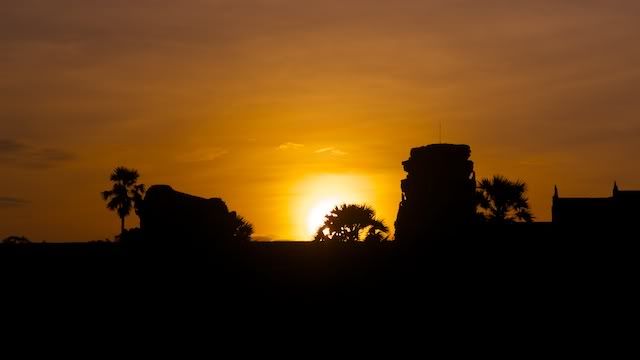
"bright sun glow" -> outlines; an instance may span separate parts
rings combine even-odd
[[[328,199],[319,201],[309,212],[307,218],[307,230],[310,235],[316,233],[320,226],[324,224],[325,216],[331,212],[336,206],[340,205],[340,201],[336,199]]]
[[[370,179],[366,176],[346,174],[322,174],[304,178],[299,182],[295,192],[295,201],[292,205],[291,217],[296,225],[296,238],[300,240],[311,240],[315,235],[318,229],[324,222],[325,216],[335,207],[344,203],[354,203],[359,204],[368,203],[376,199]]]

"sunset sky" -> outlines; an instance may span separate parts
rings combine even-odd
[[[640,2],[636,0],[392,0],[183,0],[0,0],[0,238],[21,234],[35,241],[76,241],[112,238],[119,230],[118,218],[106,210],[99,193],[109,187],[108,173],[118,164],[139,169],[143,184],[170,184],[177,190],[205,197],[219,197],[253,223],[260,239],[307,239],[319,213],[336,202],[365,202],[374,207],[389,226],[394,224],[400,198],[400,181],[405,175],[401,165],[412,147],[438,142],[441,123],[443,142],[470,144],[478,178],[498,173],[528,182],[533,212],[539,220],[549,220],[554,183],[565,196],[608,196],[615,179],[622,189],[640,189]],[[135,216],[128,219],[129,227],[138,224]]]

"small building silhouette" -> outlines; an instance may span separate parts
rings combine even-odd
[[[559,192],[556,186],[554,192],[552,210],[552,222],[555,224],[568,225],[579,225],[592,227],[594,226],[610,224],[631,224],[640,220],[640,191],[621,191],[616,182],[614,185],[611,197],[597,198],[563,198],[559,196]]]
[[[402,197],[396,222],[396,241],[412,241],[439,232],[447,232],[471,223],[475,213],[475,193],[476,183],[473,163],[470,159],[471,151],[469,145],[437,144],[412,149],[410,158],[403,162],[404,169],[408,174],[406,179],[401,181]]]

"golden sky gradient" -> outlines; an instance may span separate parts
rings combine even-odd
[[[640,138],[640,1],[546,0],[526,1],[510,0],[391,0],[246,0],[213,1],[199,0],[47,0],[3,1],[0,16],[0,237],[17,234],[39,241],[77,241],[109,238],[118,232],[118,219],[106,210],[98,193],[108,187],[108,173],[119,164],[139,169],[144,184],[168,183],[178,190],[206,197],[220,197],[254,224],[258,236],[279,239],[308,239],[309,214],[331,201],[368,202],[390,226],[394,222],[400,197],[401,162],[407,158],[410,148],[439,141],[438,126],[442,122],[444,142],[471,144],[478,177],[499,173],[528,182],[533,210],[539,220],[549,220],[553,184],[558,184],[562,195],[608,195],[615,179],[623,189],[640,188],[639,150]]]

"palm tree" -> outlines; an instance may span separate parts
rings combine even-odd
[[[325,222],[318,230],[314,240],[320,242],[348,242],[352,243],[363,240],[361,237],[362,233],[366,232],[366,236],[364,240],[368,242],[380,242],[388,239],[389,228],[380,220],[375,217],[375,211],[371,208],[365,205],[350,205],[344,204],[334,208],[325,218]]]
[[[116,211],[121,221],[121,234],[125,233],[125,218],[130,214],[132,209],[136,209],[136,214],[140,205],[145,191],[145,184],[136,184],[140,174],[136,170],[123,167],[117,167],[111,174],[110,179],[113,183],[112,189],[101,193],[104,200],[107,201],[107,207],[109,210]]]
[[[481,180],[478,186],[477,192],[478,198],[478,205],[481,210],[480,215],[484,217],[488,222],[495,223],[532,222],[534,218],[530,210],[528,199],[526,196],[527,188],[526,184],[520,180],[512,181],[503,176],[497,175],[490,179],[485,178]]]
[[[388,240],[389,238],[388,231],[389,233],[389,228],[385,225],[383,221],[381,220],[374,219],[370,227],[364,240],[364,242],[369,244],[376,243],[380,243]]]
[[[250,242],[254,231],[253,225],[243,217],[232,211],[232,217],[233,239],[236,241],[245,243]]]

